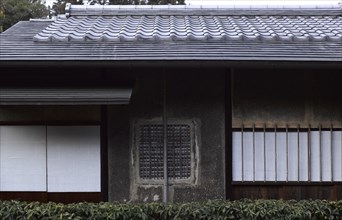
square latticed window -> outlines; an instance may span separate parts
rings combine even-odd
[[[139,154],[139,175],[141,179],[152,179],[159,180],[163,179],[163,166],[164,156],[163,125],[157,124],[144,124],[139,126],[138,148]],[[186,124],[173,124],[167,126],[167,142],[168,156],[167,160],[168,166],[168,176],[172,179],[187,179],[191,177],[191,126]]]

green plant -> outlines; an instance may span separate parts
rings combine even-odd
[[[281,200],[254,200],[244,199],[242,200],[229,201],[217,200],[210,200],[205,202],[179,203],[170,203],[165,205],[161,203],[144,203],[140,204],[128,203],[86,203],[86,202],[70,204],[29,202],[9,201],[0,201],[0,219],[7,220],[17,219],[28,220],[50,220],[62,220],[66,219],[79,220],[87,219],[95,220],[104,219],[113,220],[118,219],[122,220],[129,219],[145,220],[146,219],[165,220],[172,219],[176,220],[185,219],[189,220],[206,219],[210,220],[239,219],[280,219],[284,220],[305,219],[342,219],[342,201],[310,200],[305,200],[297,201],[291,200],[287,201]]]

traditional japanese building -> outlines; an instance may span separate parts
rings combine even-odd
[[[87,201],[161,201],[167,194],[169,201],[198,201],[210,199],[266,198],[281,199],[342,199],[342,17],[341,4],[333,5],[271,6],[245,5],[207,6],[90,6],[67,5],[66,14],[54,20],[39,20],[21,21],[0,35],[0,198],[64,202]]]

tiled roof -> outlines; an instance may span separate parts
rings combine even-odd
[[[107,8],[103,7],[87,7],[76,7],[74,13],[70,13],[71,17],[57,20],[44,30],[34,37],[34,41],[132,41],[254,41],[258,42],[279,41],[309,42],[314,41],[342,41],[342,18],[341,14],[327,15],[318,9],[318,14],[315,10],[303,9],[296,14],[296,10],[273,9],[273,16],[269,9],[250,11],[252,9],[246,10],[242,10],[246,15],[241,15],[241,10],[234,10],[230,8],[219,8],[215,10],[211,8],[199,9],[194,8],[166,7],[149,8],[139,7],[140,10],[127,8],[111,7]],[[307,15],[297,15],[302,13],[305,10]],[[169,11],[173,9],[172,13]]]
[[[34,41],[146,41],[216,41],[261,41],[265,42],[270,41],[298,41],[302,42],[319,41],[342,41],[342,16],[115,16],[107,17],[103,16],[93,17],[76,17],[65,19],[59,19],[34,37]]]
[[[80,62],[95,63],[106,62],[106,65],[135,65],[139,63],[150,65],[160,63],[167,65],[175,63],[171,61],[202,64],[206,61],[211,63],[216,62],[227,64],[231,62],[240,65],[240,61],[257,62],[270,61],[321,62],[342,64],[341,10],[332,9],[306,10],[294,10],[275,9],[273,13],[268,10],[241,10],[183,9],[176,12],[156,5],[153,9],[143,9],[119,6],[103,7],[77,7],[69,11],[71,17],[58,19],[54,21],[21,21],[0,35],[0,65],[7,65],[14,61],[27,62],[36,61],[45,63],[54,62],[66,62],[75,63]]]

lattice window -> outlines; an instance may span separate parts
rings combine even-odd
[[[290,181],[299,182],[323,182],[342,181],[342,132],[340,128],[298,128],[246,128],[242,127],[241,129],[233,131],[233,181],[265,181],[274,182],[281,181],[286,182]]]
[[[143,179],[163,179],[163,162],[164,158],[163,151],[164,148],[163,143],[163,126],[156,124],[145,124],[139,126],[138,150],[139,152],[139,176]],[[168,176],[172,179],[187,179],[191,177],[191,129],[190,125],[184,124],[171,124],[173,125],[168,125],[167,130],[168,164]]]

